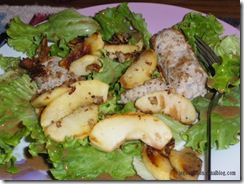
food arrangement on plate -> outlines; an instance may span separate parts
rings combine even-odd
[[[42,156],[48,163],[51,178],[59,180],[93,180],[105,173],[113,179],[120,180],[136,175],[145,180],[197,180],[203,167],[201,156],[206,152],[208,147],[207,128],[207,113],[214,91],[222,94],[216,106],[211,113],[211,147],[217,149],[226,149],[239,142],[240,126],[240,39],[234,35],[223,36],[224,29],[220,22],[212,15],[205,15],[195,12],[187,13],[182,21],[170,27],[164,29],[153,35],[148,31],[147,24],[142,15],[131,11],[125,2],[116,7],[108,8],[98,12],[92,17],[84,16],[72,9],[67,9],[50,16],[47,21],[34,26],[23,23],[18,16],[12,19],[7,30],[8,40],[8,45],[17,51],[24,53],[27,57],[17,58],[0,55],[0,67],[4,72],[0,77],[0,152],[0,165],[4,165],[7,171],[13,173],[18,172],[12,150],[24,139],[28,142],[27,153],[33,157]],[[199,45],[195,42],[199,38],[210,47],[220,60],[220,64],[215,63],[210,66],[204,66],[204,58],[199,57]],[[209,75],[209,68],[214,71],[213,76]],[[184,142],[182,147],[176,146]]]

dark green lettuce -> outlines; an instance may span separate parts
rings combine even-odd
[[[147,25],[141,14],[138,14],[130,11],[130,10],[127,3],[122,3],[118,6],[113,8],[108,8],[96,14],[94,18],[100,25],[102,29],[101,32],[104,40],[109,41],[112,37],[113,35],[118,34],[122,34],[127,33],[129,34],[136,31],[140,33],[143,39],[144,44],[148,49],[149,47],[149,41],[151,36],[147,29]]]
[[[99,106],[99,113],[103,115],[109,115],[121,113],[136,112],[136,110],[135,106],[133,102],[129,102],[125,104],[126,105],[120,104],[118,103],[119,99],[117,96],[114,96],[113,98],[104,103]]]

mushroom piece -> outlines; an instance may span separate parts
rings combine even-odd
[[[179,175],[175,178],[182,178],[185,180],[196,180],[201,171],[202,163],[202,161],[197,155],[194,151],[189,148],[184,148],[183,150],[179,151],[173,150],[170,152],[169,159],[171,164],[175,170],[178,174]],[[172,175],[173,176],[174,176],[173,172]]]
[[[149,146],[145,146],[142,154],[143,162],[152,175],[158,180],[170,180],[170,177],[172,169],[173,169],[170,163],[168,158],[162,155],[161,154],[159,150],[156,150]]]

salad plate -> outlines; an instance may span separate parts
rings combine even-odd
[[[165,28],[169,28],[182,20],[185,14],[186,14],[195,10],[192,10],[180,7],[168,5],[152,3],[129,3],[128,5],[133,12],[142,14],[147,24],[149,32],[153,34]],[[211,179],[214,180],[240,180],[241,175],[240,170],[240,143],[232,146],[226,150],[212,150],[211,161],[212,172],[213,172]],[[16,174],[10,174],[6,172],[2,169],[0,169],[0,179],[13,180],[48,180],[52,179],[47,171],[47,165],[43,159],[39,158],[30,159],[26,160],[23,155],[23,149],[27,144],[23,139],[20,144],[14,149],[14,154],[17,158],[17,164],[21,171]],[[104,9],[110,7],[114,7],[119,4],[105,4],[107,5],[101,5],[80,9],[77,11],[83,15],[92,16]],[[6,45],[5,45],[0,49],[0,53],[4,56],[19,57],[25,56],[22,53],[15,51]],[[240,36],[240,31],[232,26],[223,21],[219,20],[224,27],[224,35],[228,35],[232,34]],[[203,170],[199,177],[200,180],[205,180],[204,169]]]

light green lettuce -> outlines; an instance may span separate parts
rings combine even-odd
[[[221,65],[216,64],[213,64],[213,68],[215,69],[215,74],[213,77],[209,77],[208,82],[208,87],[213,88],[217,90],[222,93],[230,91],[230,88],[228,87],[235,86],[236,86],[240,84],[240,58],[239,56],[231,55],[223,55],[222,57],[222,61]]]
[[[207,15],[205,16],[199,13],[192,12],[185,15],[184,19],[179,23],[174,26],[177,29],[181,30],[184,34],[188,42],[193,48],[196,54],[197,53],[195,41],[197,36],[199,37],[209,45],[221,59],[222,61],[221,65],[215,64],[212,65],[215,70],[215,75],[209,78],[208,83],[208,87],[213,88],[217,90],[222,93],[228,91],[230,86],[235,86],[239,85],[240,81],[240,38],[234,35],[222,36],[224,30],[223,26],[217,19],[217,18],[212,15]]]
[[[213,68],[215,69],[215,74],[214,76],[209,78],[208,81],[208,86],[217,90],[221,92],[226,92],[230,91],[230,87],[234,86],[238,86],[240,83],[240,64],[241,66],[240,59],[240,38],[234,35],[229,35],[231,36],[226,36],[220,40],[220,42],[216,44],[213,48],[218,56],[220,56],[223,62],[219,65],[217,64],[213,64]]]
[[[117,62],[105,56],[100,58],[102,65],[102,71],[98,72],[95,72],[92,74],[92,78],[95,79],[96,79],[111,85],[115,84],[120,77],[126,70],[130,65],[132,63],[129,61],[125,61],[127,62],[121,63]]]
[[[89,145],[88,141],[81,141],[73,139],[66,139],[66,141],[62,143],[56,143],[49,140],[47,143],[47,147],[50,161],[52,162],[51,172],[55,179],[62,180],[80,180],[78,179],[92,180],[101,175],[102,174],[106,174],[110,175],[113,179],[120,180],[124,179],[129,176],[133,176],[136,174],[132,164],[134,156],[140,156],[141,152],[142,146],[140,142],[133,142],[123,146],[121,149],[118,149],[112,152],[106,152],[100,151],[93,147]]]
[[[70,49],[67,43],[62,39],[58,41],[50,46],[50,55],[53,56],[58,56],[63,58],[67,56],[69,54],[70,50]]]
[[[20,61],[19,58],[11,57],[5,57],[1,55],[0,56],[0,68],[6,72],[10,70],[14,70],[17,69]]]
[[[230,146],[235,144],[239,142],[240,126],[240,111],[228,116],[228,113],[224,113],[220,111],[214,110],[211,116],[211,138],[212,148],[219,149],[226,149]],[[200,114],[200,121],[195,124],[191,127],[184,133],[183,137],[186,142],[186,147],[190,147],[199,152],[203,152],[207,150],[207,114],[206,114],[209,103],[208,99],[201,97],[199,97],[195,99],[194,98],[193,103]],[[233,111],[232,107],[237,110],[240,108],[236,104],[240,103],[239,95],[237,94],[236,89],[232,89],[231,92],[233,94],[224,94],[223,98],[220,100],[220,104],[215,107],[215,109],[221,109],[226,108],[230,108],[229,111]],[[235,106],[231,106],[233,103],[230,103],[229,98],[230,96]],[[240,93],[239,89],[237,89],[239,92]]]
[[[226,55],[230,55],[228,54],[233,55],[240,56],[240,38],[239,38],[235,35],[230,35],[223,37],[220,42],[217,43],[213,48],[216,54],[218,54],[219,56]]]
[[[33,108],[32,107],[29,102],[34,93],[36,92],[37,88],[36,84],[32,82],[28,75],[24,74],[19,74],[19,75],[0,81],[0,133],[0,165],[7,164],[12,164],[11,166],[13,166],[15,158],[13,157],[12,152],[14,147],[17,146],[21,139],[29,135],[31,131],[31,128],[35,128],[39,125],[38,120]],[[10,172],[15,172],[15,170],[10,166]]]
[[[53,42],[57,42],[63,39],[66,43],[78,36],[86,36],[91,34],[99,30],[99,26],[96,21],[89,17],[84,16],[79,13],[73,9],[66,9],[62,11],[49,17],[49,20],[46,22],[36,26],[35,27],[22,22],[19,17],[14,17],[11,21],[7,30],[7,33],[9,37],[8,42],[9,46],[13,47],[15,50],[20,51],[25,53],[29,56],[34,56],[38,47],[43,36],[47,36],[48,40]]]
[[[190,12],[184,16],[183,20],[174,26],[175,29],[181,30],[184,34],[188,42],[193,48],[196,52],[195,36],[197,36],[203,39],[207,44],[212,45],[216,45],[220,40],[220,36],[224,31],[222,24],[218,21],[216,17],[212,15],[207,15],[205,16],[200,13],[194,12]]]
[[[175,140],[176,144],[181,142],[183,139],[182,137],[189,127],[189,126],[183,124],[177,121],[172,119],[171,117],[161,114],[156,114],[155,116],[162,120],[171,130],[173,135],[173,137]]]

